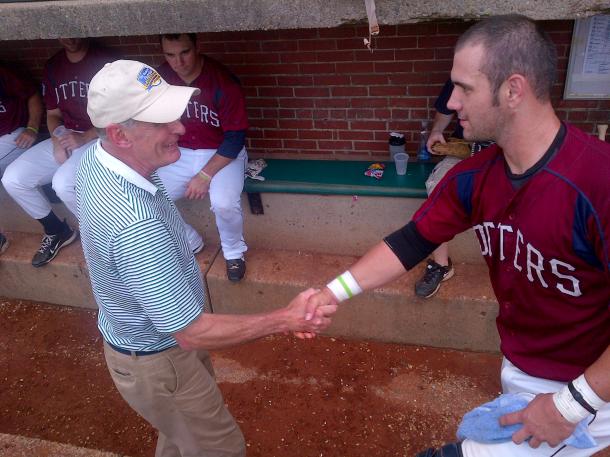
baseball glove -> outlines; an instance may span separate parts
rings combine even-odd
[[[444,155],[457,157],[463,159],[471,156],[471,143],[467,142],[467,141],[455,138],[450,138],[446,144],[438,142],[431,146],[432,152],[439,155]]]

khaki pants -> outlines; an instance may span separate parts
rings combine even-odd
[[[242,433],[226,407],[224,401],[215,381],[213,368],[207,351],[185,351],[177,346],[157,354],[141,356],[123,355],[104,344],[104,352],[110,374],[119,392],[131,407],[160,432],[155,457],[245,457],[245,442]]]

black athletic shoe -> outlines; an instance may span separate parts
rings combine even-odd
[[[441,282],[448,280],[454,275],[454,269],[452,265],[451,259],[449,259],[448,266],[442,266],[434,261],[429,259],[423,278],[418,281],[415,285],[415,294],[420,297],[427,298],[431,297],[439,290]]]
[[[464,457],[461,448],[461,442],[444,445],[438,449],[430,448],[417,454],[416,457]]]
[[[78,236],[78,230],[67,227],[66,231],[60,234],[54,235],[44,235],[39,249],[35,254],[32,260],[32,265],[35,267],[40,267],[48,263],[55,258],[59,251],[59,250],[73,242]]]
[[[7,238],[1,233],[0,234],[0,254],[1,254],[7,250],[9,243]]]
[[[228,279],[235,282],[239,281],[244,277],[246,270],[246,262],[242,259],[231,259],[226,261],[227,275]]]

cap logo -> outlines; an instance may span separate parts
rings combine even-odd
[[[146,91],[150,91],[154,87],[160,85],[162,81],[161,77],[154,69],[147,67],[143,67],[140,71],[137,76],[137,81],[143,85]]]

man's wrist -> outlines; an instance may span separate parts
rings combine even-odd
[[[569,383],[553,395],[553,401],[560,414],[568,421],[575,424],[581,421],[590,415],[594,414],[606,404],[591,388],[583,375]]]
[[[211,176],[203,170],[201,170],[198,172],[198,176],[204,181],[208,183],[211,182],[212,178],[212,176]]]
[[[362,293],[362,289],[348,269],[346,271],[330,282],[326,286],[340,303],[358,294]]]
[[[27,126],[25,129],[26,131],[30,131],[31,132],[35,135],[38,135],[39,131],[37,128],[31,126]]]

